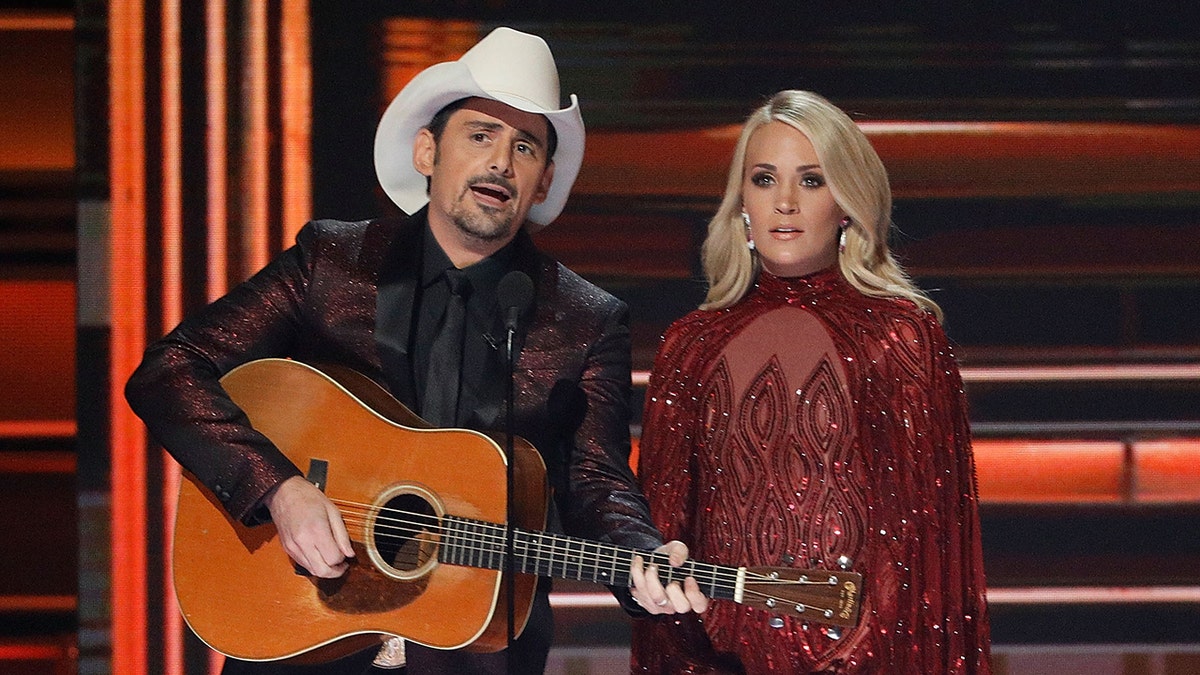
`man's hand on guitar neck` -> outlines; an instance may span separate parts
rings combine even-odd
[[[282,546],[292,560],[316,577],[333,578],[341,576],[348,568],[347,558],[353,557],[354,553],[348,533],[339,511],[320,490],[302,477],[295,476],[279,484],[264,500],[279,534]]]
[[[681,587],[678,582],[672,581],[664,587],[658,577],[656,564],[645,566],[641,556],[634,556],[631,566],[632,596],[641,607],[651,614],[664,614],[685,613],[691,611],[699,613],[704,612],[707,608],[709,600],[699,589],[696,580],[692,577],[687,577]],[[655,549],[655,553],[664,553],[668,555],[671,566],[680,567],[688,558],[688,548],[682,541],[674,540]]]

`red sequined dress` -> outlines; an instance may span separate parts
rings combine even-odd
[[[719,311],[695,311],[670,326],[658,353],[647,396],[639,476],[664,539],[682,539],[697,560],[731,566],[758,565],[836,569],[842,555],[864,576],[860,622],[835,639],[821,625],[786,616],[780,627],[769,612],[722,600],[713,601],[707,613],[635,619],[633,642],[634,673],[886,673],[890,674],[989,673],[989,634],[974,470],[964,392],[950,344],[935,318],[906,300],[865,297],[832,269],[790,280],[762,274],[755,289],[740,303]]]

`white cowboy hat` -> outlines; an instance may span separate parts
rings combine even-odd
[[[446,105],[463,98],[477,97],[495,100],[520,110],[544,115],[554,127],[557,137],[557,148],[554,156],[555,172],[547,197],[542,203],[533,205],[528,215],[530,231],[537,231],[552,221],[561,213],[580,168],[584,151],[585,131],[576,96],[571,94],[569,107],[561,109],[558,73],[551,53],[543,38],[501,26],[492,31],[456,61],[435,64],[418,73],[394,98],[381,118],[375,138],[374,163],[380,184],[390,199],[406,213],[413,214],[428,202],[426,178],[413,167],[412,146],[417,133]]]

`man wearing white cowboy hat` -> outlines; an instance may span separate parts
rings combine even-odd
[[[277,447],[250,428],[217,379],[241,363],[269,356],[347,366],[368,376],[435,426],[502,429],[507,381],[504,335],[515,326],[514,429],[541,453],[554,494],[548,528],[592,540],[669,553],[672,564],[682,564],[688,553],[681,541],[662,544],[628,466],[630,363],[626,305],[538,251],[529,234],[549,224],[562,210],[583,158],[584,129],[576,98],[561,109],[557,71],[551,53],[542,38],[499,27],[458,59],[422,70],[396,97],[381,119],[375,143],[375,164],[383,190],[408,216],[359,222],[313,221],[300,230],[296,243],[258,274],[183,323],[151,347],[125,389],[129,403],[173,456],[209,490],[231,517],[250,525],[271,520],[289,557],[315,577],[339,578],[355,553],[338,510]],[[536,594],[528,624],[512,649],[487,655],[407,645],[409,673],[541,673],[550,646],[551,621],[544,583]],[[692,579],[664,586],[636,560],[630,571],[634,589],[613,589],[628,611],[658,614],[704,610],[708,604]],[[496,287],[516,271],[533,280],[533,301],[512,303]],[[362,673],[375,656],[374,650],[297,673]],[[227,659],[226,672],[292,672],[287,666]]]

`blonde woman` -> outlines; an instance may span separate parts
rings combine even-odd
[[[634,627],[633,670],[640,673],[989,673],[989,632],[970,435],[961,379],[935,303],[913,285],[888,250],[891,198],[885,168],[863,133],[844,112],[810,91],[782,91],[749,116],[737,143],[722,204],[711,222],[702,255],[710,289],[703,305],[668,328],[656,359],[647,398],[639,476],[656,524],[668,539],[683,540],[697,560],[734,566],[757,565],[850,570],[863,573],[862,614],[855,627],[835,629],[781,610],[780,614],[715,599],[706,613],[637,619]]]

